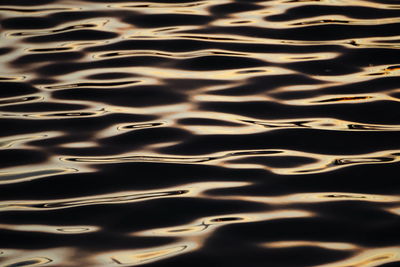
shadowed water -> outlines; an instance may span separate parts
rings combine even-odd
[[[0,0],[0,266],[140,266],[325,267],[400,267],[400,102],[400,2],[395,0],[296,0],[242,1],[151,0],[144,2],[121,0]]]

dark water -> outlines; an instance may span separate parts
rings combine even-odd
[[[336,267],[400,267],[400,99],[400,0],[363,0],[181,1],[151,0],[146,2],[101,0],[0,0],[1,39],[0,46],[0,167],[0,266],[165,266],[298,267],[303,266]]]

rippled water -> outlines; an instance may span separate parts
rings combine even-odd
[[[241,1],[151,0],[146,2],[102,0],[0,0],[0,80],[0,258],[1,266],[180,266],[296,267],[300,266],[345,267],[400,266],[400,134],[400,2],[396,0],[299,0]]]

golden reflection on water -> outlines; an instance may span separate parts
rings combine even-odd
[[[391,208],[387,209],[388,211],[394,213],[392,214],[400,215],[400,205],[399,207]]]
[[[331,155],[311,153],[279,149],[267,149],[263,150],[247,150],[223,152],[199,156],[179,156],[161,155],[157,153],[151,153],[144,150],[143,153],[120,155],[113,157],[64,157],[60,159],[64,161],[78,163],[98,163],[103,164],[112,163],[135,162],[151,162],[181,164],[208,164],[220,166],[227,168],[237,169],[254,168],[267,170],[277,174],[294,175],[321,173],[357,165],[383,164],[392,163],[397,163],[400,159],[400,152],[396,150],[390,151],[382,151],[358,155]],[[315,160],[315,162],[292,167],[272,167],[258,163],[237,163],[237,160],[244,159],[255,156],[264,157],[266,160],[271,157],[279,156],[284,157],[296,156]],[[151,145],[155,148],[177,144],[175,142],[169,143],[159,144],[163,146],[157,146]],[[226,134],[235,134],[231,133],[226,129]],[[192,130],[197,128],[191,128]]]
[[[237,214],[227,214],[220,216],[206,217],[184,225],[173,227],[154,229],[139,232],[135,232],[130,235],[135,236],[177,237],[180,241],[174,244],[174,248],[177,243],[185,242],[183,244],[193,244],[189,250],[189,246],[185,248],[185,250],[180,253],[188,253],[195,249],[201,249],[204,245],[208,238],[212,236],[212,233],[220,227],[230,224],[244,223],[259,222],[263,221],[285,219],[311,217],[315,215],[313,213],[300,210],[282,210],[278,211]],[[149,255],[146,252],[145,255]],[[135,261],[131,262],[135,264]]]
[[[360,249],[360,248],[353,244],[348,243],[330,242],[323,242],[317,241],[319,242],[307,241],[277,241],[273,242],[269,242],[261,245],[268,248],[283,248],[296,247],[311,246],[324,248],[328,249],[339,250],[356,250]]]
[[[74,248],[52,248],[32,251],[30,250],[5,249],[1,251],[0,255],[2,259],[1,266],[5,267],[20,266],[68,266],[73,266],[72,260],[74,255],[76,252]]]
[[[60,1],[35,8],[9,5],[0,8],[2,20],[27,16],[34,18],[50,17],[61,12],[99,12],[103,15],[60,22],[55,26],[33,29],[5,29],[0,34],[2,47],[12,47],[11,51],[1,55],[0,81],[33,84],[39,91],[21,96],[1,97],[1,119],[25,120],[29,123],[66,123],[87,119],[87,125],[114,115],[154,115],[146,121],[111,122],[79,140],[66,140],[54,145],[34,145],[36,141],[51,141],[85,133],[84,126],[76,131],[45,130],[14,133],[0,138],[0,149],[43,151],[49,158],[41,162],[4,168],[0,173],[0,185],[18,188],[28,181],[35,191],[51,179],[65,179],[67,175],[99,172],[110,165],[139,163],[172,165],[177,170],[185,166],[215,167],[234,173],[238,171],[261,171],[269,182],[270,175],[302,179],[301,175],[320,175],[321,181],[328,172],[350,170],[355,166],[398,166],[400,151],[393,143],[393,149],[367,149],[361,154],[348,149],[342,153],[314,152],[298,149],[265,146],[255,149],[218,149],[208,153],[194,152],[190,155],[165,151],[196,139],[220,136],[248,138],[277,131],[308,130],[347,134],[397,133],[400,129],[399,123],[385,123],[384,111],[375,122],[365,115],[365,121],[352,120],[353,106],[400,102],[398,86],[382,88],[378,85],[367,87],[378,79],[399,77],[400,65],[389,58],[385,60],[367,59],[374,63],[358,64],[345,57],[365,50],[363,59],[378,48],[383,52],[400,48],[398,35],[386,36],[382,27],[370,32],[372,36],[350,37],[345,33],[332,41],[317,36],[291,37],[292,32],[321,27],[381,27],[400,23],[399,17],[371,18],[358,18],[341,14],[317,14],[270,21],[274,15],[290,14],[293,9],[312,5],[344,8],[352,6],[388,11],[399,10],[397,3],[383,3],[359,0],[271,0],[257,3],[259,9],[214,16],[212,10],[215,6],[233,3],[229,0],[182,3],[135,2],[129,3],[86,2]],[[147,205],[146,201],[169,199],[184,201],[189,199],[227,201],[265,205],[265,211],[251,212],[221,212],[217,215],[200,217],[188,222],[123,234],[129,237],[173,237],[177,240],[166,245],[140,248],[102,249],[92,253],[78,246],[42,249],[0,249],[1,266],[77,266],[76,261],[81,266],[133,266],[152,263],[205,248],[207,240],[219,229],[230,224],[249,224],[257,222],[302,218],[318,218],[320,214],[301,209],[299,205],[325,205],[340,202],[379,205],[378,210],[400,217],[400,196],[391,194],[345,190],[285,193],[275,196],[251,196],[244,188],[257,185],[251,174],[238,177],[238,181],[221,181],[211,173],[207,180],[162,187],[156,184],[147,189],[130,188],[98,194],[92,192],[76,197],[65,196],[48,199],[11,199],[0,202],[0,212],[50,212],[128,204]],[[400,261],[400,248],[396,246],[368,247],[358,243],[294,240],[288,239],[258,244],[268,250],[298,247],[312,247],[351,252],[353,256],[339,261],[318,265],[318,267],[371,267]],[[90,89],[100,96],[104,91],[134,90],[142,86],[161,86],[166,93],[175,92],[185,100],[171,103],[162,102],[148,105],[122,104],[105,99],[61,99],[56,94]],[[114,152],[112,145],[107,152],[89,153],[102,147],[102,141],[141,131],[168,128],[178,129],[188,133],[188,139],[154,141],[129,151]],[[0,223],[1,231],[59,235],[79,235],[83,238],[109,231],[94,219],[93,224],[75,223],[66,225],[47,223]],[[203,25],[138,26],[122,20],[128,16],[169,14],[209,16],[214,18]],[[237,113],[203,108],[207,105],[254,103],[283,107],[289,114],[249,115],[237,108]],[[178,63],[195,61],[206,57],[229,58],[235,61],[256,59],[259,65],[221,68],[207,66],[203,69],[180,67]],[[74,34],[80,30],[94,30],[116,33],[115,37],[104,40],[50,39],[44,42],[33,42],[26,38],[50,36],[54,34]],[[197,43],[200,47],[176,47],[165,45],[135,48],[118,48],[118,44],[127,41],[141,42],[145,40],[154,42],[185,41]],[[286,163],[288,157],[305,158],[308,162],[285,166],[275,166],[267,161],[282,156],[280,163]],[[273,86],[274,80],[285,76],[311,79],[310,84],[294,81]],[[45,59],[63,52],[82,53],[77,60]],[[342,105],[348,108],[343,115],[329,117],[324,112]],[[142,57],[164,60],[158,65],[133,64]],[[213,189],[244,189],[242,193],[219,196]],[[300,117],[296,112],[304,108],[320,108],[321,112]],[[184,119],[218,120],[220,124],[182,123]],[[46,104],[52,103],[56,108],[24,110],[25,106]],[[73,110],[57,110],[57,104],[77,104],[83,107]],[[120,73],[129,75],[101,80],[96,75],[104,73]],[[22,56],[43,56],[27,63],[16,63]],[[261,78],[270,78],[272,82],[262,81],[259,89],[252,91],[253,83]],[[57,73],[42,70],[62,62]],[[174,174],[159,173],[173,184]],[[273,34],[280,31],[289,32],[280,39]],[[178,80],[188,82],[181,88],[173,83]],[[265,162],[247,160],[253,157],[264,158]],[[272,33],[262,37],[262,28]],[[345,71],[348,66],[357,66],[356,70]],[[238,93],[228,91],[242,85]],[[336,67],[339,74],[334,74],[331,63]],[[133,62],[131,66],[121,64],[129,60]],[[381,177],[373,177],[379,185]],[[206,79],[213,83],[201,85]],[[376,143],[383,141],[376,137]]]
[[[40,201],[36,200],[22,201],[23,200],[13,201],[3,201],[0,206],[0,211],[29,210],[53,210],[78,207],[94,205],[115,204],[131,203],[163,198],[192,197],[201,196],[203,192],[212,189],[238,187],[248,185],[250,184],[247,182],[205,182],[201,183],[196,183],[171,187],[160,190],[146,190],[136,191],[120,192],[108,194],[97,194],[94,196],[84,196],[76,198],[71,198],[47,200]]]
[[[221,216],[207,217],[182,226],[147,230],[146,231],[131,233],[135,236],[166,236],[189,237],[194,236],[198,239],[201,235],[203,241],[213,232],[224,225],[241,223],[256,222],[271,220],[276,220],[286,218],[293,218],[312,217],[314,214],[310,212],[299,210],[278,210],[280,211],[238,214],[228,214]]]
[[[159,247],[155,248],[149,249],[126,251],[119,251],[115,253],[109,253],[97,256],[96,258],[99,262],[103,258],[105,262],[110,258],[119,265],[126,266],[135,266],[149,263],[180,255],[180,254],[185,253],[192,251],[197,248],[196,244],[192,243],[184,243],[176,243],[172,245]]]
[[[385,248],[379,248],[375,249],[375,248],[369,249],[371,248],[362,249],[360,253],[353,257],[349,259],[344,260],[329,264],[318,265],[318,267],[374,267],[381,266],[382,264],[399,262],[400,258],[400,252],[399,247],[387,247]]]
[[[99,227],[93,226],[67,226],[33,225],[10,225],[0,224],[0,229],[19,231],[36,232],[48,233],[63,234],[73,234],[88,233],[98,231],[100,230]]]
[[[63,169],[61,168],[53,169],[49,168],[45,169],[35,168],[32,166],[27,167],[29,168],[25,168],[18,170],[12,170],[8,171],[0,172],[0,184],[11,184],[34,180],[36,179],[43,178],[51,176],[64,174],[68,173],[77,172],[77,169],[71,168],[67,168]],[[50,166],[45,166],[48,167]]]
[[[53,262],[54,261],[50,259],[45,257],[36,257],[32,258],[29,258],[25,260],[11,263],[3,266],[7,267],[18,266],[42,266]]]
[[[348,193],[342,192],[326,192],[324,193],[307,193],[293,194],[281,196],[266,197],[248,196],[229,196],[229,199],[235,200],[250,201],[272,205],[284,206],[289,205],[295,205],[301,203],[321,203],[326,202],[349,201],[357,201],[377,203],[384,203],[395,204],[400,202],[400,197],[398,196],[377,195],[367,194]],[[397,209],[389,209],[393,211]]]

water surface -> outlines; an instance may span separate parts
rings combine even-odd
[[[145,266],[354,267],[400,267],[400,182],[399,178],[400,142],[400,2],[395,0],[295,0],[241,1],[151,0],[146,2],[101,0],[0,0],[0,7],[0,201],[0,266]]]

